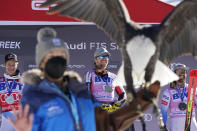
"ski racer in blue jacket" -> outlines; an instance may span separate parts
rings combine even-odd
[[[23,74],[21,81],[24,83],[23,95],[21,100],[24,110],[21,107],[18,115],[15,112],[15,117],[16,121],[10,119],[10,120],[17,131],[86,131],[110,131],[124,129],[128,127],[134,120],[138,118],[140,114],[137,110],[137,105],[141,106],[142,111],[144,111],[151,106],[151,102],[143,99],[142,97],[144,90],[139,91],[137,94],[137,98],[130,103],[128,105],[113,113],[109,113],[102,110],[99,106],[94,100],[92,96],[86,88],[85,83],[84,85],[80,83],[78,77],[71,72],[65,72],[67,63],[69,62],[69,55],[67,47],[62,40],[56,37],[56,32],[51,28],[42,28],[38,33],[37,37],[38,41],[36,48],[36,64],[38,65],[39,69],[30,70]],[[160,86],[159,82],[155,82],[151,87],[149,91],[156,97]],[[34,115],[27,115],[29,110]]]

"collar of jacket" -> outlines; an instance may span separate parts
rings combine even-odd
[[[80,90],[85,90],[85,84],[81,83],[82,81],[82,80],[78,73],[77,73],[73,71],[68,71],[64,72],[64,77],[68,83],[69,89],[70,89],[74,92],[76,93],[82,91]],[[44,77],[43,76],[43,72],[42,74],[41,70],[37,69],[31,69],[33,70],[29,70],[23,73],[21,79],[21,83],[23,84],[27,84],[34,85],[36,87],[35,85],[40,85],[43,80],[45,81]]]
[[[23,73],[21,79],[21,83],[24,84],[38,85],[42,80],[43,78],[44,80],[43,74],[40,69],[31,69],[33,70],[29,70]],[[68,77],[74,79],[79,82],[82,82],[82,80],[78,73],[77,73],[73,71],[65,71],[64,73],[64,77]]]

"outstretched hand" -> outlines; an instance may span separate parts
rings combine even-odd
[[[25,105],[24,110],[23,111],[22,106],[20,103],[19,108],[19,112],[14,111],[16,110],[13,111],[14,113],[15,120],[12,120],[10,117],[8,118],[11,123],[15,129],[17,131],[31,131],[32,127],[33,119],[33,114],[28,115],[29,109],[29,105]]]

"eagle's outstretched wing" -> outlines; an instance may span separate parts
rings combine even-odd
[[[122,5],[121,7],[122,1],[116,0],[48,0],[39,7],[46,7],[55,3],[57,3],[57,6],[53,7],[47,12],[51,14],[58,13],[63,16],[67,16],[84,21],[93,22],[107,33],[113,41],[120,45],[124,41],[126,25],[126,18],[124,17],[129,17],[126,8],[122,9]]]
[[[164,19],[164,20],[161,25],[159,34],[157,39],[159,44],[161,44],[160,47],[160,60],[167,64],[169,64],[171,61],[176,59],[177,57],[189,54],[195,56],[197,56],[197,0],[186,0],[182,2]]]

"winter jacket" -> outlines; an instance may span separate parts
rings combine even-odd
[[[35,70],[24,73],[22,80],[24,84],[24,89],[22,95],[21,102],[23,105],[28,104],[30,105],[30,111],[34,113],[33,131],[73,131],[77,130],[84,131],[92,131],[96,130],[101,131],[107,131],[118,130],[123,129],[129,126],[133,121],[139,117],[139,113],[137,113],[137,102],[141,105],[143,111],[151,106],[151,102],[143,100],[142,96],[143,94],[143,90],[137,94],[138,97],[126,106],[115,112],[110,114],[105,111],[101,110],[99,106],[86,88],[85,84],[82,84],[72,77],[73,73],[66,74],[64,78],[66,78],[65,83],[65,89],[67,89],[70,95],[66,95],[56,84],[48,81],[42,78],[41,72],[39,70],[35,71]],[[159,88],[159,83],[156,83],[156,91],[152,94],[157,95]]]
[[[116,76],[114,73],[107,71],[107,74],[103,76],[97,74],[94,70],[91,70],[86,73],[86,82],[85,80],[88,89],[93,95],[98,102],[100,103],[104,102],[105,103],[110,103],[117,102],[119,100],[126,99],[126,94],[124,89],[123,86],[119,85],[115,85],[115,86],[112,84]],[[107,88],[108,86],[110,90],[108,92]],[[120,98],[122,99],[119,99]]]
[[[0,77],[0,131],[2,130],[2,131],[6,130],[7,131],[13,131],[14,129],[10,122],[9,122],[7,118],[9,117],[14,118],[14,116],[12,112],[13,109],[18,110],[18,106],[20,98],[21,98],[21,94],[23,86],[20,82],[19,80],[20,78],[20,73],[14,76],[10,76],[4,73],[4,75]]]

